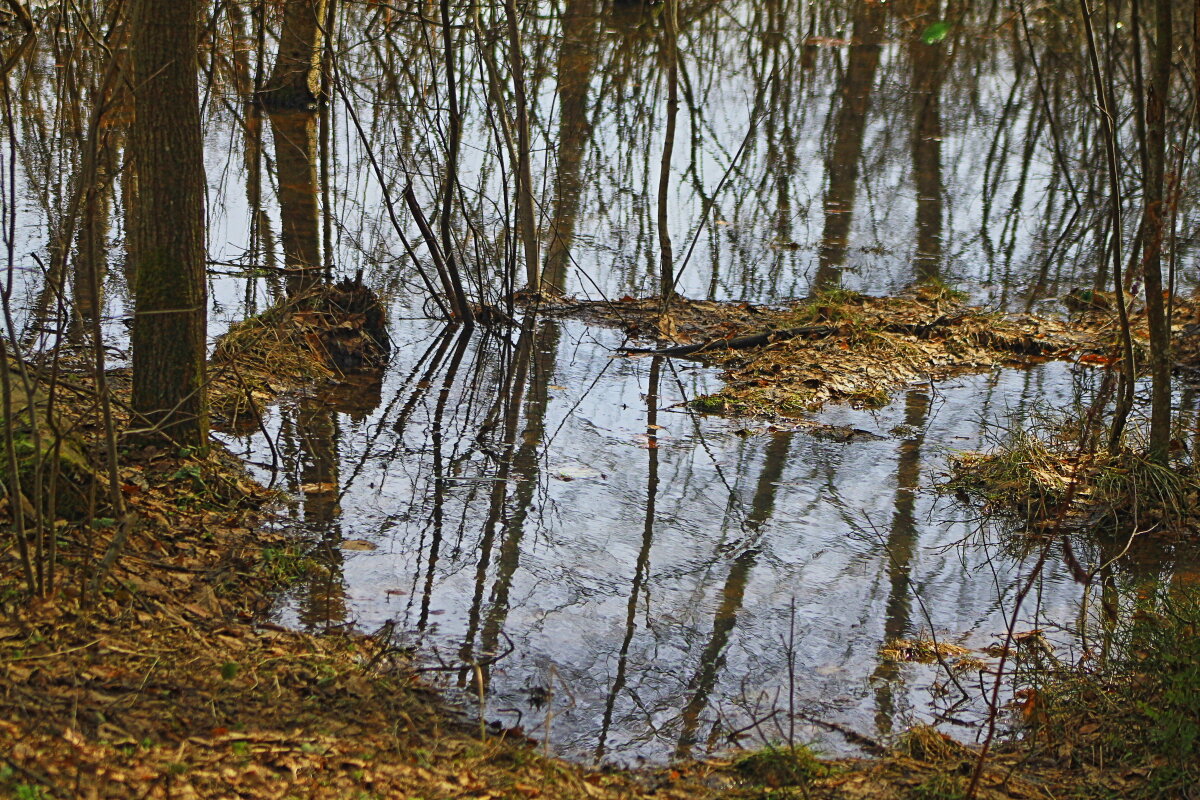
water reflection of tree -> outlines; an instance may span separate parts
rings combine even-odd
[[[293,487],[303,494],[303,529],[318,539],[313,557],[320,563],[321,569],[304,576],[296,592],[300,621],[307,629],[314,630],[343,622],[347,612],[343,571],[344,561],[340,547],[343,538],[339,500],[340,480],[339,429],[336,412],[323,401],[315,399],[304,399],[291,418],[289,444],[294,448],[292,456],[297,463],[299,486]]]
[[[710,697],[725,665],[725,651],[736,625],[751,573],[760,553],[759,549],[751,544],[743,547],[733,560],[720,592],[710,637],[699,657],[696,669],[687,685],[689,697],[680,715],[680,731],[675,752],[677,757],[686,757],[697,743],[702,714],[708,707]],[[759,531],[773,514],[775,498],[792,440],[792,433],[774,433],[767,447],[764,462],[745,523],[747,530]]]
[[[916,192],[916,246],[914,260],[917,281],[935,280],[940,278],[943,247],[943,206],[941,97],[946,68],[945,62],[947,43],[943,41],[926,41],[925,33],[941,22],[942,16],[939,0],[911,0],[907,22],[913,27],[908,36],[907,50],[911,75],[912,141],[911,145],[914,181]]]
[[[887,558],[888,592],[884,614],[884,641],[901,638],[910,632],[912,599],[910,593],[912,563],[917,547],[919,530],[915,516],[916,493],[919,486],[924,429],[929,415],[930,397],[923,391],[915,390],[907,393],[905,404],[905,424],[909,431],[900,444],[896,475],[897,483],[892,520],[884,545]],[[882,733],[891,732],[895,719],[895,684],[899,677],[899,667],[895,662],[881,661],[872,678],[875,685],[876,713],[876,727]]]
[[[593,0],[567,0],[562,15],[562,42],[558,56],[559,123],[554,201],[543,279],[553,287],[564,289],[567,283],[567,271],[582,191],[581,171],[585,147],[592,131],[588,105],[588,94],[599,53],[599,18]]]
[[[320,241],[320,211],[318,199],[318,178],[317,139],[318,113],[314,110],[288,110],[269,110],[269,115],[275,147],[278,197],[281,209],[281,242],[284,250],[289,294],[295,294],[310,286],[319,278],[322,263]]]
[[[481,541],[476,571],[475,590],[469,613],[467,630],[462,647],[462,658],[466,664],[485,660],[499,652],[510,605],[510,590],[519,566],[524,533],[539,481],[539,458],[545,432],[545,418],[559,341],[558,323],[529,317],[525,320],[515,356],[509,367],[507,398],[504,408],[501,445]],[[486,612],[484,606],[489,564],[497,533],[501,536],[500,550],[496,557],[496,570]],[[516,481],[510,500],[510,481]],[[478,632],[478,645],[473,641]],[[485,667],[484,679],[490,672]]]
[[[847,67],[839,87],[839,102],[834,129],[834,141],[826,160],[827,185],[824,201],[825,221],[814,284],[819,289],[830,289],[840,285],[842,268],[845,262],[860,172],[860,163],[867,123],[867,116],[880,59],[886,10],[882,3],[862,2],[855,5],[851,46]]]
[[[662,358],[655,356],[651,362],[646,393],[647,485],[642,541],[639,548],[627,603],[623,637],[618,653],[616,671],[608,691],[595,753],[597,761],[603,760],[617,700],[626,687],[629,651],[636,629],[636,617],[639,600],[648,575],[651,551],[654,538],[655,520],[659,487],[659,461],[658,412]]]

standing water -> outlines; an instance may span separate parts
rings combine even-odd
[[[892,639],[931,637],[980,648],[1001,636],[1021,555],[992,548],[972,513],[934,491],[952,452],[986,446],[996,424],[1076,402],[1079,374],[1064,362],[909,386],[876,412],[833,406],[817,414],[818,433],[694,413],[686,402],[721,385],[716,372],[683,360],[614,357],[625,338],[609,328],[522,314],[507,301],[520,286],[509,102],[495,76],[506,69],[501,8],[453,8],[461,139],[457,174],[445,180],[449,76],[426,3],[335,5],[321,103],[248,103],[262,87],[275,11],[251,14],[234,2],[215,14],[204,54],[212,337],[277,300],[299,269],[362,276],[391,303],[392,362],[378,379],[317,388],[279,403],[256,434],[222,436],[268,480],[280,479],[292,498],[282,521],[312,547],[320,566],[280,603],[279,617],[298,628],[387,628],[416,651],[421,665],[469,697],[486,684],[486,718],[546,740],[554,751],[583,759],[656,760],[793,736],[847,747],[837,728],[879,739],[913,722],[978,723],[978,708],[960,705],[938,669],[880,661],[878,649]],[[664,181],[659,169],[668,112],[661,3],[566,0],[521,14],[542,279],[547,289],[608,300],[658,293],[661,219],[675,246],[676,290],[687,297],[770,303],[838,287],[887,295],[919,281],[947,283],[994,307],[1059,310],[1053,298],[1077,286],[1104,285],[1104,204],[1096,194],[1096,127],[1076,86],[1079,41],[1048,8],[1016,20],[999,4],[704,1],[679,7],[679,127]],[[117,364],[125,357],[129,280],[122,268],[130,191],[120,112],[106,128],[97,204],[82,230],[66,229],[60,212],[82,155],[81,130],[47,129],[47,108],[77,83],[37,49],[15,115],[15,183],[21,195],[12,246],[22,264],[30,342],[51,343],[56,290],[65,285],[81,317],[100,314]],[[461,329],[434,322],[432,254],[410,206],[442,223],[476,307],[513,324]],[[1049,567],[1022,625],[1071,625],[1082,593],[1064,567]],[[102,298],[66,280],[69,260],[75,276],[99,273]],[[1179,240],[1181,285],[1193,280],[1192,240]],[[1180,202],[1180,230],[1194,230],[1195,203]],[[98,60],[102,51],[80,34],[81,53]]]

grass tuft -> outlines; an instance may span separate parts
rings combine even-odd
[[[1192,464],[1178,463],[1166,466],[1151,462],[1142,451],[1128,446],[1114,455],[1094,446],[1081,446],[1079,421],[1075,417],[1046,415],[1004,432],[996,448],[989,453],[965,452],[951,459],[951,476],[941,489],[955,493],[961,501],[977,506],[987,516],[1007,517],[1035,530],[1056,527],[1125,533],[1135,524],[1140,530],[1163,530],[1178,532],[1196,528],[1200,520],[1200,477]],[[1104,440],[1103,432],[1089,438],[1091,443]]]
[[[1136,608],[1111,627],[1108,657],[1078,664],[1021,672],[1020,680],[1026,697],[1037,697],[1037,722],[1026,735],[1027,742],[1060,761],[1063,767],[1078,770],[1100,784],[1096,789],[1119,790],[1119,796],[1133,798],[1184,797],[1200,782],[1200,587],[1176,584],[1143,597]]]
[[[750,753],[738,759],[733,765],[735,770],[747,780],[757,785],[773,788],[788,786],[803,786],[831,774],[832,767],[819,759],[809,747],[802,745],[776,747],[770,746]]]

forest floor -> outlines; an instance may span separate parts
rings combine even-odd
[[[807,750],[785,748],[636,771],[590,768],[551,758],[517,731],[482,730],[431,690],[408,655],[386,637],[344,631],[314,636],[271,624],[264,615],[281,588],[314,565],[302,545],[268,524],[277,495],[249,479],[237,462],[214,445],[207,455],[122,444],[120,479],[124,516],[55,522],[57,588],[32,601],[21,592],[22,565],[11,536],[0,546],[0,794],[25,800],[44,798],[538,798],[945,798],[960,797],[979,753],[928,729],[919,729],[861,759],[814,760]],[[862,335],[890,354],[929,347],[929,331],[963,330],[961,357],[946,369],[1014,354],[1080,347],[1066,328],[1032,320],[971,326],[955,301],[915,298],[851,301],[863,317],[896,311],[894,323],[915,328]],[[978,791],[980,798],[1100,797],[1080,790],[1078,766],[1060,741],[1040,743],[1034,736],[1031,747],[1013,744],[993,750]],[[788,312],[742,309],[719,324],[759,332],[761,314],[777,328],[835,326],[817,345],[845,358],[855,324],[819,308]],[[715,355],[744,380],[721,401],[741,413],[764,413],[773,397],[757,377],[769,362],[742,351]],[[800,369],[823,377],[780,407],[787,413],[825,399],[852,398],[860,390],[830,363],[813,367],[811,358]],[[66,392],[60,412],[86,448],[98,444],[95,408],[80,377],[80,391]],[[1123,787],[1144,785],[1148,767],[1124,764],[1094,779],[1111,796],[1125,796]],[[128,385],[116,374],[116,399],[127,397]],[[909,375],[906,367],[888,375],[887,387]],[[767,349],[813,343],[794,337]],[[681,312],[674,323],[680,332],[691,324]],[[712,326],[695,332],[696,339],[710,339]],[[129,423],[118,402],[117,425]],[[687,304],[698,321],[704,307]],[[1018,343],[1006,351],[996,337]]]

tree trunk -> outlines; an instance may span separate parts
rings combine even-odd
[[[206,384],[205,184],[199,110],[196,60],[200,0],[138,0],[133,15],[131,46],[134,61],[135,119],[132,132],[133,156],[137,163],[138,191],[134,197],[136,297],[132,337],[133,405],[157,431],[182,445],[204,446],[208,436],[208,410]]]
[[[1150,360],[1152,379],[1149,454],[1152,461],[1163,465],[1167,463],[1171,429],[1171,375],[1170,332],[1167,326],[1162,273],[1162,247],[1165,225],[1164,191],[1166,152],[1166,104],[1170,86],[1172,51],[1172,0],[1157,0],[1155,7],[1156,31],[1152,72],[1146,107],[1146,168],[1144,178],[1144,229],[1142,262],[1150,343]]]

